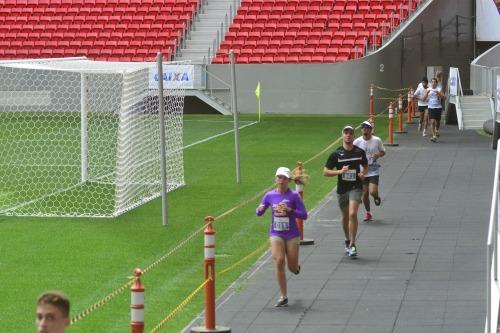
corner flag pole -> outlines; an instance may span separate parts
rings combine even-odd
[[[258,81],[255,91],[255,94],[257,98],[258,104],[258,122],[262,121],[261,120],[261,108],[260,89],[260,81]]]

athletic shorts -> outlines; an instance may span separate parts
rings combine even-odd
[[[287,243],[300,245],[300,239],[299,237],[295,237],[290,239],[288,239],[278,236],[270,236],[270,240],[271,242],[275,241],[279,241],[285,243],[285,246]]]
[[[362,190],[360,189],[353,189],[349,191],[342,194],[337,194],[338,202],[340,208],[342,209],[348,206],[349,205],[349,201],[356,201],[361,204]]]
[[[429,108],[429,119],[434,119],[438,121],[438,123],[441,119],[441,116],[442,108],[438,108],[434,109],[433,108]]]
[[[365,177],[363,181],[364,186],[365,185],[372,184],[378,185],[379,183],[379,175],[375,175],[373,176]]]
[[[418,111],[421,112],[425,112],[428,108],[428,106],[418,106]]]

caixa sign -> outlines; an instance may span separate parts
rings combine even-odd
[[[194,88],[194,65],[163,65],[163,71],[162,75],[160,76],[156,68],[150,68],[150,74],[149,85],[151,89],[158,89],[158,82],[161,77],[163,78],[163,85],[164,89],[175,88],[186,88],[190,89]]]

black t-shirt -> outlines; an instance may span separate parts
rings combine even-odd
[[[346,173],[338,175],[337,193],[342,194],[354,189],[362,189],[362,182],[358,175],[361,170],[361,166],[368,163],[365,151],[354,145],[352,150],[345,150],[343,146],[340,147],[329,156],[325,166],[328,169],[335,169],[340,170],[346,165],[350,168]]]

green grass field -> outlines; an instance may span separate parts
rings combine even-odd
[[[161,203],[159,198],[114,219],[0,217],[0,279],[4,288],[0,311],[0,321],[4,332],[33,332],[34,318],[34,302],[38,294],[47,289],[59,289],[67,293],[72,301],[72,316],[76,315],[126,283],[135,267],[149,268],[143,279],[146,289],[146,333],[150,330],[184,300],[203,280],[203,234],[199,233],[183,246],[177,247],[181,242],[203,226],[204,215],[216,216],[217,271],[223,270],[267,243],[268,216],[255,218],[255,208],[265,191],[273,185],[274,171],[279,166],[294,167],[297,160],[305,161],[305,170],[311,177],[305,191],[305,204],[310,210],[334,188],[336,180],[322,176],[323,166],[329,153],[341,143],[331,146],[339,137],[341,129],[347,123],[357,125],[367,117],[339,116],[265,116],[259,123],[240,130],[241,184],[236,184],[233,134],[225,134],[186,148],[184,152],[186,186],[169,194],[169,226],[161,226]],[[105,305],[73,324],[68,332],[129,332],[130,310],[130,294],[127,290],[114,298]],[[231,117],[219,116],[185,116],[185,146],[232,129]],[[161,332],[180,332],[203,308],[202,294],[196,297],[162,328]],[[254,257],[217,278],[217,294],[221,292],[252,264],[264,250],[260,250]],[[376,135],[385,138],[387,130],[386,117],[377,121]],[[151,267],[162,255],[164,260]],[[242,116],[242,121],[253,121]],[[4,189],[0,188],[0,198]]]

